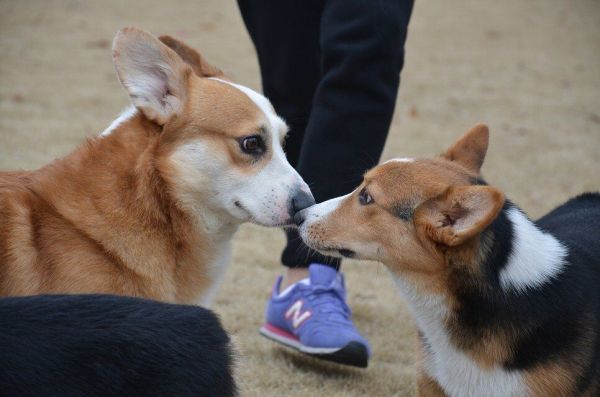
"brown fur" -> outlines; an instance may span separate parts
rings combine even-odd
[[[572,347],[569,357],[558,357],[551,362],[544,365],[539,365],[529,371],[525,378],[525,382],[534,395],[553,397],[565,397],[572,396],[577,387],[576,381],[579,374],[583,372],[591,363],[593,359],[594,339],[595,332],[593,327],[590,325],[594,323],[594,318],[588,317],[583,322],[589,325],[584,327],[582,336],[578,345]],[[587,395],[593,396],[593,390],[597,390],[599,379],[591,381],[588,387],[590,391]],[[585,389],[581,395],[586,395]]]
[[[159,141],[156,127],[139,116],[122,126],[120,132],[105,139],[92,139],[71,154],[37,171],[2,176],[0,180],[3,213],[1,229],[6,243],[1,254],[2,281],[0,292],[3,296],[66,292],[101,292],[140,296],[169,301],[191,301],[192,291],[207,286],[202,274],[204,270],[196,264],[198,256],[203,257],[210,253],[197,252],[206,244],[198,233],[190,233],[193,228],[188,218],[170,198],[167,185],[154,165]],[[153,134],[139,134],[140,128]],[[112,164],[107,171],[106,164]]]
[[[520,335],[504,331],[499,329],[482,335],[473,335],[466,333],[459,323],[457,319],[451,316],[447,320],[447,327],[450,339],[482,367],[490,369],[510,359],[513,355],[513,345]],[[459,250],[447,250],[446,255],[451,270],[445,280],[445,293],[452,297],[465,285],[466,281],[477,284],[480,289],[484,286],[482,270],[482,254],[487,251],[486,245],[488,244],[482,236],[472,239],[461,246]],[[454,310],[459,309],[458,304],[450,297],[448,307]]]
[[[343,247],[343,241],[354,241],[363,244],[376,243],[382,247],[375,258],[382,262],[395,273],[408,281],[424,294],[435,294],[445,297],[447,308],[457,308],[453,290],[459,288],[466,275],[476,281],[480,275],[479,257],[482,243],[476,235],[490,224],[500,210],[504,202],[504,195],[496,189],[486,186],[470,186],[473,179],[477,176],[487,149],[489,132],[486,126],[479,124],[470,130],[440,157],[432,159],[416,159],[411,162],[387,162],[366,173],[362,184],[323,222],[317,223],[311,228],[310,235],[328,241],[328,248]],[[491,368],[511,356],[510,345],[515,337],[501,334],[486,335],[482,338],[472,338],[458,330],[451,334],[472,358],[486,368]],[[372,205],[361,206],[357,197],[364,188],[376,202]],[[398,207],[409,208],[413,214],[410,221],[399,219],[395,212]],[[455,219],[464,219],[464,227],[458,230]],[[447,322],[450,331],[455,327],[451,317]],[[474,214],[471,219],[467,214]]]
[[[198,76],[205,77],[216,77],[223,78],[223,72],[219,69],[209,63],[196,51],[180,41],[168,35],[159,36],[159,40],[177,53],[183,60],[185,62],[191,66],[193,70]]]
[[[532,395],[536,396],[559,397],[568,397],[572,396],[576,386],[575,381],[577,375],[572,366],[571,368],[563,363],[552,363],[538,367],[528,372],[525,377],[525,381]]]
[[[432,378],[422,371],[417,372],[417,380],[416,378],[417,386],[417,397],[446,397],[447,395],[436,381]]]
[[[450,315],[445,319],[445,331],[455,346],[485,370],[500,368],[514,357],[514,349],[523,335],[511,327],[486,329],[484,333],[466,330],[455,315],[460,309],[458,295],[467,288],[483,292],[488,285],[482,272],[482,262],[487,257],[494,236],[483,232],[496,219],[504,204],[504,195],[493,187],[478,184],[477,178],[487,150],[489,133],[486,126],[477,124],[437,159],[406,159],[383,163],[365,174],[363,183],[330,213],[315,210],[303,236],[309,246],[327,252],[355,250],[358,258],[381,261],[394,273],[413,288],[416,294],[441,296]],[[574,365],[562,360],[524,372],[525,385],[534,396],[561,396],[572,395],[577,372],[588,364]],[[418,394],[424,396],[445,395],[439,384],[425,373],[422,364],[425,348],[421,339],[418,344],[417,375]],[[582,361],[592,350],[590,346],[572,354]],[[366,194],[373,198],[370,204],[361,204],[360,196]]]
[[[180,55],[165,47],[161,49],[181,70],[181,89],[186,92],[183,108],[179,115],[164,122],[158,116],[152,121],[141,113],[125,122],[109,135],[90,139],[70,154],[36,171],[0,172],[0,296],[52,293],[108,293],[138,296],[172,302],[193,303],[210,284],[206,267],[215,255],[212,243],[177,199],[178,176],[166,159],[179,146],[198,135],[211,136],[216,149],[229,156],[232,166],[244,170],[252,162],[231,147],[237,142],[226,137],[239,137],[260,131],[264,116],[249,98],[233,87],[200,77],[207,76],[220,76],[221,72],[204,61],[198,53],[172,38],[163,36],[163,40]],[[118,59],[122,51],[116,47],[114,56]],[[259,163],[269,162],[266,155]],[[252,164],[252,172],[256,171],[258,165]],[[188,72],[190,67],[197,73]]]

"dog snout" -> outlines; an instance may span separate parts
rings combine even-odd
[[[295,214],[313,205],[315,205],[315,201],[312,194],[306,192],[300,189],[292,198],[292,213]]]

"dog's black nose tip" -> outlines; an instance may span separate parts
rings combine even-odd
[[[303,213],[303,211],[300,211],[295,214],[293,218],[296,225],[299,226],[305,221],[305,217]]]
[[[312,195],[301,190],[296,193],[296,195],[292,199],[292,210],[294,214],[298,213],[298,212],[315,204],[315,201]]]

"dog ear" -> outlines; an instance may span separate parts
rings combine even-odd
[[[441,195],[425,202],[416,209],[414,218],[417,230],[435,242],[451,247],[460,245],[482,232],[496,218],[504,203],[504,195],[498,190],[491,186],[471,186],[450,187]]]
[[[193,71],[200,77],[223,77],[223,73],[221,70],[207,62],[205,60],[198,52],[184,43],[168,35],[159,36],[159,40],[162,42],[178,54],[182,59],[185,62],[192,67]]]
[[[133,104],[138,108],[150,119],[162,125],[166,123],[171,117],[181,111],[187,94],[187,87],[188,79],[192,72],[191,68],[183,61],[180,56],[149,33],[136,28],[124,28],[119,31],[113,40],[113,61],[120,81],[128,93]]]
[[[448,160],[457,162],[473,173],[478,174],[484,161],[488,146],[489,138],[489,128],[484,124],[477,124],[468,131],[449,148],[442,156]]]

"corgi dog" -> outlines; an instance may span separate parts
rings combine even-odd
[[[498,189],[488,185],[479,175],[488,145],[488,127],[476,125],[439,157],[427,159],[402,158],[388,161],[367,172],[361,185],[353,193],[301,210],[295,217],[301,236],[308,246],[326,254],[380,261],[388,268],[415,321],[418,330],[417,389],[420,396],[600,396],[600,193],[587,193],[572,199],[536,221],[532,221]]]
[[[206,62],[198,52],[172,37],[157,38],[137,28],[123,28],[113,41],[113,59],[118,78],[130,97],[131,106],[101,134],[88,140],[68,155],[36,171],[0,172],[0,296],[66,293],[104,293],[134,296],[175,303],[210,304],[227,265],[232,237],[241,223],[248,222],[269,226],[292,225],[295,212],[314,203],[308,186],[286,160],[282,144],[288,128],[264,96],[225,78],[220,70]]]

